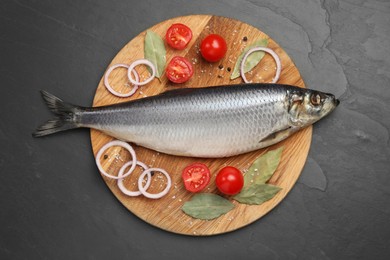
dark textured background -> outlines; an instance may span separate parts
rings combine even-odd
[[[390,2],[386,0],[320,0],[292,1],[288,0],[150,1],[111,0],[95,1],[4,0],[0,5],[0,73],[1,77],[0,164],[0,259],[185,259],[291,259],[390,259],[390,148],[389,144],[390,114]],[[235,232],[211,237],[190,237],[172,234],[149,225],[128,212],[111,193],[98,173],[91,150],[89,130],[77,130],[42,139],[33,139],[31,133],[35,127],[50,116],[39,95],[39,89],[45,89],[76,104],[91,105],[97,85],[109,62],[126,43],[145,29],[168,18],[189,14],[216,14],[242,20],[265,32],[284,48],[297,65],[308,87],[332,92],[341,97],[342,103],[332,115],[315,125],[312,144],[308,160],[300,179],[286,199],[270,213],[257,222]]]

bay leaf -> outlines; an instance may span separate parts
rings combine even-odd
[[[254,184],[262,184],[267,182],[272,176],[277,168],[279,164],[282,153],[284,146],[276,149],[269,151],[256,159],[248,170],[244,176],[244,187]]]
[[[268,39],[261,39],[256,41],[250,45],[246,47],[237,59],[237,60],[232,73],[230,79],[234,79],[239,77],[240,75],[240,68],[242,60],[246,52],[251,49],[255,47],[266,47],[268,44]],[[262,51],[258,51],[249,55],[246,61],[244,68],[244,73],[248,72],[254,68],[261,60],[264,56],[266,54]]]
[[[164,71],[166,64],[166,51],[163,40],[162,39],[159,35],[152,31],[148,30],[146,33],[144,44],[144,58],[150,61],[155,65],[156,71],[156,77],[160,79],[164,72]],[[150,73],[151,72],[151,68],[148,68]]]
[[[194,195],[190,201],[183,203],[182,210],[188,215],[195,218],[206,220],[210,220],[218,217],[228,212],[234,208],[234,204],[228,200],[218,195],[210,193],[201,193]]]
[[[234,196],[233,199],[234,199],[241,203],[246,204],[255,205],[259,205],[273,198],[281,189],[281,188],[273,185],[267,184],[255,184],[243,188],[240,193]]]

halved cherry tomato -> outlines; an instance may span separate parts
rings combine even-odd
[[[225,40],[220,35],[216,34],[211,34],[204,38],[201,43],[200,50],[200,51],[204,59],[205,59],[210,62],[215,62],[221,60],[225,55],[227,51],[227,45]]]
[[[193,69],[192,64],[185,58],[180,56],[176,56],[171,59],[171,60],[167,66],[166,71],[166,76],[167,76],[169,80],[175,83],[181,83],[185,82],[191,78],[193,74]]]
[[[229,195],[234,195],[240,192],[243,187],[244,183],[244,180],[243,175],[240,170],[234,167],[230,166],[226,166],[220,170],[216,177],[216,184],[218,189],[223,193]]]
[[[177,24],[172,24],[168,29],[166,33],[166,40],[168,44],[169,45],[173,48],[180,50],[184,49],[192,39],[192,32],[190,28],[185,25],[180,23],[175,23]]]
[[[182,174],[182,178],[186,189],[191,192],[199,192],[205,188],[210,181],[210,172],[207,166],[201,163],[195,163],[188,166],[183,170]]]

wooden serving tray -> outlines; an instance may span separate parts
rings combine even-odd
[[[266,214],[283,200],[296,182],[305,163],[311,142],[312,126],[302,130],[280,143],[267,148],[233,157],[216,159],[180,157],[164,154],[138,146],[133,145],[139,160],[153,167],[164,168],[170,175],[172,179],[172,186],[168,194],[160,199],[154,200],[143,197],[129,197],[120,192],[116,181],[102,176],[113,193],[124,206],[135,215],[147,222],[164,230],[176,233],[199,236],[220,234],[241,228],[259,219]],[[304,87],[304,83],[297,68],[281,47],[265,34],[258,29],[239,21],[224,17],[205,15],[190,15],[164,21],[148,29],[158,34],[164,39],[165,33],[169,26],[175,23],[184,23],[193,30],[193,38],[187,47],[182,51],[175,50],[166,45],[167,55],[167,62],[174,56],[179,55],[185,57],[193,63],[194,75],[189,81],[183,84],[171,84],[164,75],[160,81],[156,78],[150,83],[142,87],[130,98],[118,98],[109,93],[103,85],[103,78],[98,85],[92,106],[106,105],[154,95],[176,88],[199,87],[243,83],[241,78],[229,80],[235,64],[243,48],[255,41],[264,38],[270,39],[267,47],[274,49],[280,57],[282,64],[282,72],[278,83],[294,85]],[[269,183],[282,187],[281,191],[272,199],[260,205],[244,205],[232,200],[235,205],[235,209],[216,219],[208,221],[195,219],[184,214],[181,209],[182,205],[194,195],[185,190],[181,177],[182,170],[188,165],[194,162],[202,162],[210,168],[212,175],[210,183],[203,192],[218,193],[215,184],[215,177],[217,173],[223,166],[230,165],[234,166],[245,172],[256,158],[267,151],[284,145],[281,161]],[[228,45],[227,55],[220,62],[210,63],[203,60],[199,52],[199,46],[202,39],[210,33],[216,33],[221,35],[225,38]],[[129,64],[136,59],[144,58],[144,44],[145,30],[129,42],[114,58],[109,66],[119,63],[125,63]],[[275,62],[269,55],[265,55],[260,64],[253,69],[252,73],[247,73],[247,77],[255,82],[270,82],[275,72]],[[107,156],[102,161],[103,167],[109,172],[116,174],[122,165],[131,158],[127,151],[118,147],[114,147],[106,152]],[[110,76],[110,82],[118,90],[125,92],[127,88],[126,69],[115,69]],[[95,130],[91,130],[91,136],[92,148],[95,156],[101,147],[114,138]],[[164,184],[160,178],[155,178],[150,191],[158,192]],[[132,176],[125,180],[126,186],[132,189],[140,170],[136,171]],[[144,67],[140,67],[138,72],[146,78],[150,75]]]

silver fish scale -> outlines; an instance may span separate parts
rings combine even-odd
[[[83,125],[100,130],[120,139],[136,143],[145,147],[170,154],[201,157],[221,157],[234,155],[262,148],[261,140],[273,133],[288,127],[287,109],[285,104],[286,96],[286,91],[283,87],[263,88],[251,85],[217,88],[179,91],[189,93],[180,94],[176,91],[154,97],[143,99],[124,105],[98,110],[88,116],[84,115],[82,121]]]

